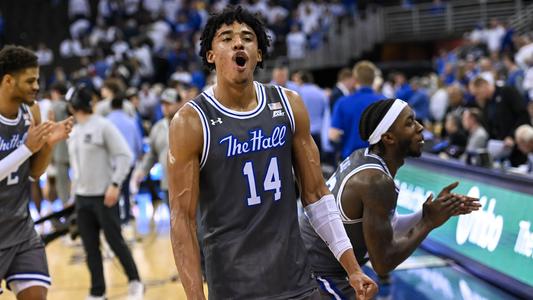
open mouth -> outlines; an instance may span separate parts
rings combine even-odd
[[[235,59],[237,65],[241,67],[244,67],[246,63],[246,59],[243,57],[237,57],[236,60]]]
[[[247,61],[247,57],[245,53],[244,52],[240,52],[236,54],[234,58],[235,62],[239,67],[243,67],[245,66]]]

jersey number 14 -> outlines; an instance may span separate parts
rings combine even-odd
[[[263,183],[263,190],[265,191],[274,190],[274,200],[277,201],[281,198],[281,183],[279,173],[277,157],[272,157],[269,164]],[[254,170],[253,163],[249,161],[245,163],[243,169],[243,173],[247,179],[250,192],[250,197],[247,198],[247,202],[249,206],[256,205],[261,203],[261,197],[258,195],[255,180]]]

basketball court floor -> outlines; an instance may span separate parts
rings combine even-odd
[[[391,284],[380,283],[380,295],[375,299],[414,300],[455,299],[484,300],[517,299],[504,291],[468,273],[451,261],[437,257],[423,250],[419,249],[391,275]],[[142,279],[146,286],[145,299],[157,300],[178,299],[186,299],[184,291],[179,281],[174,263],[169,236],[169,213],[165,204],[154,211],[148,194],[137,195],[138,205],[133,213],[137,216],[135,232],[126,233]],[[89,290],[89,274],[84,260],[85,258],[79,240],[73,243],[66,237],[61,237],[47,245],[46,250],[53,283],[48,295],[49,300],[84,300]],[[104,248],[104,266],[108,300],[126,299],[127,281],[120,264],[109,249]],[[15,296],[6,290],[0,297],[1,300],[14,300]],[[52,206],[44,209],[55,210],[61,205],[56,201]],[[365,271],[372,275],[371,268],[365,267]]]

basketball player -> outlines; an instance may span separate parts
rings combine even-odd
[[[35,299],[46,299],[47,289],[51,283],[43,244],[34,227],[28,208],[30,180],[38,180],[50,161],[53,146],[58,142],[67,138],[74,121],[70,118],[58,123],[48,121],[42,124],[38,105],[34,105],[38,89],[39,71],[36,54],[27,49],[15,46],[6,46],[0,52],[0,219],[0,280],[6,280],[8,288],[14,292],[18,300]]]
[[[344,225],[355,251],[358,263],[363,264],[370,260],[374,269],[378,275],[385,276],[407,258],[433,229],[445,223],[450,217],[478,210],[480,206],[476,199],[450,193],[459,184],[456,182],[444,188],[434,201],[432,194],[428,197],[420,211],[409,215],[395,215],[399,187],[395,186],[394,177],[406,158],[420,156],[424,141],[422,134],[423,126],[415,120],[415,116],[411,108],[402,100],[389,99],[376,102],[368,107],[363,113],[360,123],[360,134],[362,139],[370,143],[370,147],[353,152],[340,166],[327,183],[336,198],[336,203],[341,214]],[[346,279],[346,273],[330,253],[322,240],[317,236],[307,219],[300,218],[303,239],[310,254],[313,270],[320,285],[323,299],[355,299],[354,293]]]
[[[321,175],[318,151],[310,134],[309,119],[301,99],[296,93],[276,86],[266,85],[253,81],[253,74],[257,64],[261,67],[269,43],[264,26],[259,19],[240,7],[230,7],[210,18],[202,34],[200,54],[205,64],[216,72],[216,83],[179,110],[170,124],[168,168],[171,215],[171,236],[175,262],[188,299],[204,299],[196,221],[196,208],[200,208],[206,266],[206,276],[210,299],[315,299],[319,297],[298,227],[293,167],[298,178],[302,201],[314,227],[327,242],[334,255],[348,272],[350,285],[356,289],[360,299],[368,299],[376,293],[377,285],[361,271],[341,222],[339,213]]]

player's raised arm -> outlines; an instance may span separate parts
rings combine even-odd
[[[310,124],[307,111],[300,97],[294,92],[286,91],[295,119],[295,129],[293,141],[294,168],[300,185],[302,203],[314,229],[325,242],[346,271],[350,279],[350,283],[356,291],[357,299],[368,299],[373,297],[377,291],[377,285],[361,271],[360,267],[356,260],[351,243],[347,236],[343,225],[333,196],[326,186],[321,172],[319,152],[310,133]]]
[[[404,227],[393,221],[393,212],[396,206],[397,196],[393,179],[382,172],[377,170],[363,170],[359,176],[354,176],[347,182],[343,199],[344,204],[357,197],[361,197],[364,209],[363,216],[363,231],[371,262],[376,272],[381,275],[385,275],[396,268],[399,264],[407,259],[422,242],[431,230],[441,225],[452,216],[477,210],[477,205],[471,204],[474,199],[460,200],[463,196],[450,193],[440,193],[437,199],[433,200],[433,195],[429,196],[419,214],[415,214],[407,216],[413,220],[404,220],[409,228],[399,228]],[[463,207],[466,203],[470,207],[466,211]]]
[[[167,160],[168,170],[169,196],[171,215],[171,241],[176,266],[188,299],[205,299],[203,287],[200,258],[200,251],[196,233],[197,232],[196,213],[199,194],[199,159],[203,143],[203,134],[198,114],[189,106],[184,106],[172,119],[169,130],[169,152]]]

